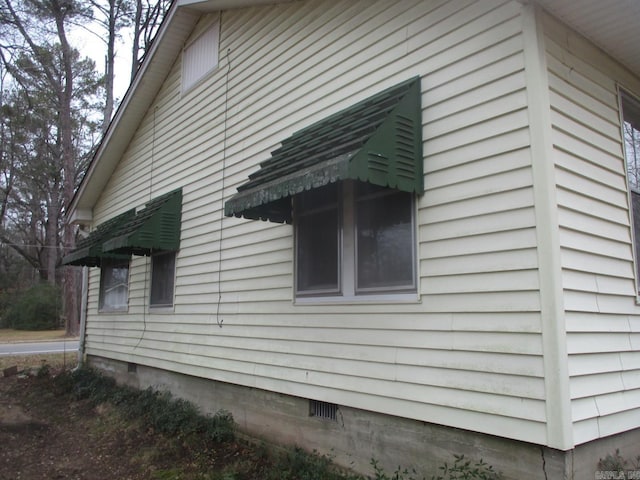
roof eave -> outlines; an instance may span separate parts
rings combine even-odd
[[[640,76],[640,50],[638,46],[640,42],[640,3],[636,0],[609,0],[605,2],[601,0],[582,0],[578,3],[574,0],[535,0],[535,2],[548,12],[553,17],[561,21],[586,38],[621,64],[636,76]]]
[[[234,9],[251,7],[269,5],[291,2],[297,0],[177,0],[178,6],[181,7],[186,7],[203,12],[211,12]]]

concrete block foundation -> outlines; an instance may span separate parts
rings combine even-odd
[[[632,461],[639,452],[640,430],[634,430],[585,444],[565,452],[542,446],[474,432],[342,406],[335,407],[335,419],[320,418],[310,414],[310,399],[303,398],[205,379],[145,366],[90,356],[87,363],[115,378],[118,383],[141,389],[152,388],[163,391],[168,390],[175,396],[190,401],[199,407],[203,413],[212,414],[222,409],[231,412],[240,432],[256,439],[283,446],[297,446],[331,456],[337,464],[365,475],[372,475],[371,459],[375,459],[390,475],[398,467],[413,469],[426,478],[438,473],[438,467],[444,462],[452,463],[454,454],[463,454],[472,461],[481,459],[502,473],[505,480],[592,480],[603,474],[597,468],[599,459],[619,449],[623,457]]]

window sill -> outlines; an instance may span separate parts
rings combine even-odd
[[[378,294],[351,296],[333,296],[301,297],[294,298],[294,305],[324,305],[347,304],[359,305],[382,304],[415,304],[421,301],[419,294],[415,293],[409,293],[405,294]]]
[[[98,311],[99,314],[117,314],[128,313],[128,307],[124,307],[126,308],[112,308],[114,309],[106,308],[99,308]]]

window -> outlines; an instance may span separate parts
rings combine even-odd
[[[219,23],[217,21],[212,25],[184,49],[183,53],[182,74],[182,91],[183,93],[189,90],[210,73],[217,68],[218,62],[218,51]]]
[[[637,282],[640,282],[640,101],[637,100],[623,93],[622,98],[623,120],[623,131],[628,183],[630,193],[631,209],[631,213],[634,235],[634,250],[636,262],[636,276]]]
[[[296,296],[335,296],[350,297],[361,295],[416,292],[414,226],[414,205],[413,194],[360,182],[345,181],[305,192],[295,197],[294,205],[294,219],[296,230]]]
[[[152,266],[151,267],[151,282],[150,307],[169,307],[173,306],[174,296],[175,270],[175,252],[168,252],[170,253],[156,254],[151,257]]]
[[[101,269],[100,287],[99,296],[99,309],[102,311],[126,311],[128,304],[128,291],[129,265],[129,261],[114,261],[104,260]]]

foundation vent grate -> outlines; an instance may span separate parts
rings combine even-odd
[[[314,400],[310,400],[310,416],[319,418],[327,420],[337,421],[337,415],[338,405],[326,402]]]

